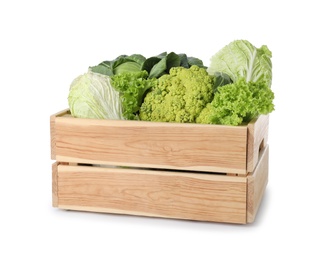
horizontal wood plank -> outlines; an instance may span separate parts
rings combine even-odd
[[[130,169],[58,165],[58,208],[80,210],[137,215],[184,219],[234,223],[246,223],[246,177],[232,177],[213,174],[187,173]]]
[[[246,175],[247,151],[247,126],[241,126],[237,127],[193,124],[167,123],[162,123],[120,120],[102,120],[82,119],[66,117],[57,117],[55,123],[55,138],[56,142],[55,157],[57,161],[82,163],[105,164],[126,166],[173,169],[199,171],[236,173]]]

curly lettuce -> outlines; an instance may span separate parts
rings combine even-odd
[[[123,110],[123,118],[130,120],[139,120],[138,112],[143,102],[144,97],[148,90],[149,90],[157,84],[157,79],[148,79],[148,75],[147,71],[141,71],[139,72],[126,72],[119,74],[111,76],[111,83],[115,89],[119,92]]]
[[[240,78],[239,80],[231,84],[225,85],[218,88],[213,99],[201,112],[196,121],[197,123],[208,124],[237,125],[248,122],[261,114],[268,114],[274,110],[274,103],[273,105],[274,94],[264,80],[257,82],[246,82],[245,78]]]

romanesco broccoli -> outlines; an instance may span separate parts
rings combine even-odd
[[[179,67],[174,67],[170,69],[170,74],[164,75],[158,79],[158,84],[147,94],[141,107],[139,115],[141,120],[150,121],[170,122],[195,123],[196,119],[207,104],[212,101],[214,93],[214,77],[207,73],[206,69],[194,65],[189,68]]]

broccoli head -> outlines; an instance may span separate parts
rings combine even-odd
[[[205,68],[201,68],[195,65],[194,65],[189,68],[179,67],[174,67],[170,69],[170,73],[162,76],[158,80],[158,84],[147,94],[141,107],[139,115],[141,120],[148,121],[171,122],[194,123],[205,106],[212,101],[214,93],[214,77],[208,74]]]
[[[203,109],[196,121],[197,123],[210,124],[237,125],[247,122],[261,114],[268,114],[274,110],[273,100],[274,98],[274,94],[266,82],[262,80],[257,82],[246,82],[244,78],[240,78],[239,80],[233,83],[219,87],[211,103],[207,104],[206,108]]]

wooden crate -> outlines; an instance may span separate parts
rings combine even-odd
[[[73,118],[67,109],[51,116],[51,158],[56,161],[53,165],[52,175],[53,181],[53,206],[64,209],[125,214],[206,221],[237,223],[253,223],[264,192],[268,178],[268,116],[262,116],[243,126],[227,126],[192,124],[146,122],[141,121],[83,119]]]

